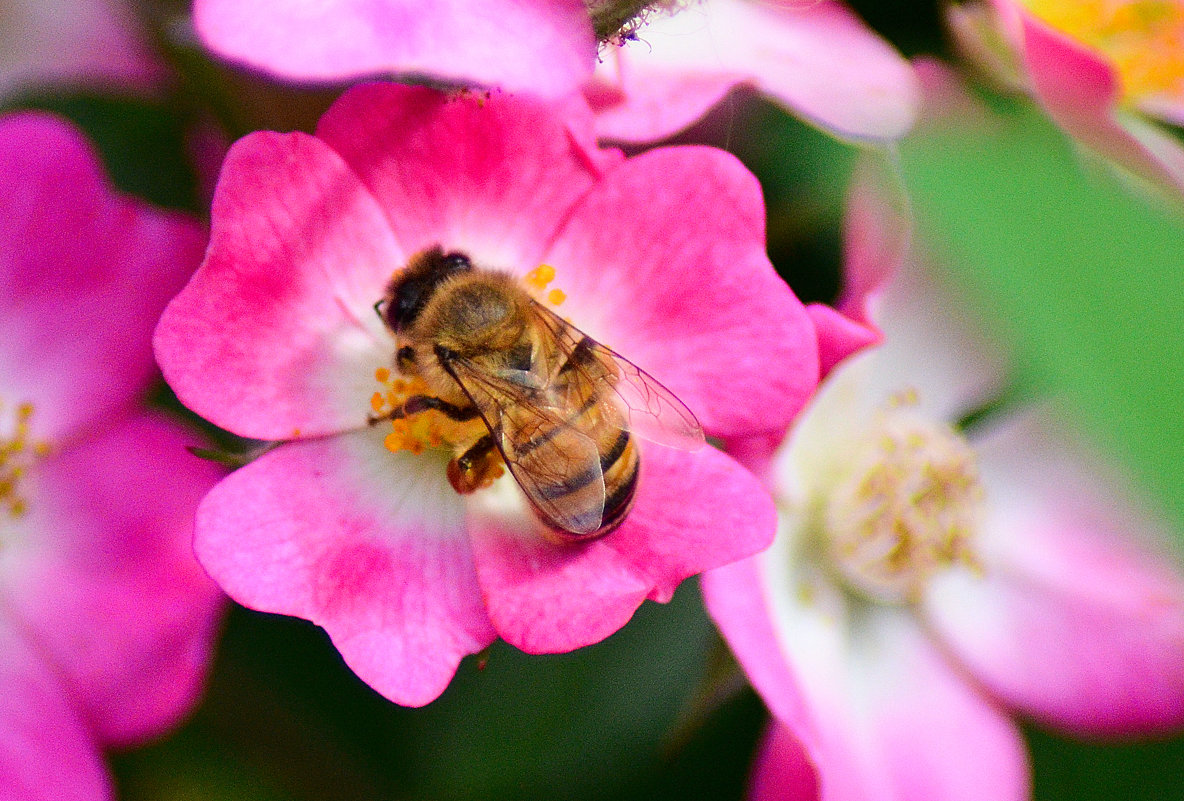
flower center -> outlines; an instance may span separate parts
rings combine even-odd
[[[977,565],[971,548],[983,495],[973,450],[963,437],[946,425],[921,418],[912,408],[915,392],[898,397],[890,407],[882,411],[866,436],[856,445],[843,471],[824,500],[821,521],[826,532],[825,550],[833,567],[849,588],[874,601],[885,603],[909,603],[918,599],[929,579],[941,569],[959,563],[972,567]]]
[[[389,418],[397,412],[406,415],[388,420],[391,429],[384,439],[384,446],[392,452],[407,451],[417,455],[428,449],[449,449],[457,458],[463,454],[489,431],[480,417],[464,420],[455,420],[438,409],[426,408],[410,411],[416,404],[407,405],[412,398],[431,396],[431,390],[423,379],[412,371],[393,370],[384,366],[376,369],[375,378],[382,388],[371,396],[371,409],[375,419]],[[547,288],[555,278],[555,268],[543,263],[523,277],[522,282],[528,291],[556,307],[567,299],[563,290]],[[476,476],[474,489],[486,488],[505,473],[498,450],[494,449],[482,458],[482,462],[468,469]]]
[[[1051,26],[1096,49],[1110,59],[1121,78],[1125,99],[1134,102],[1151,95],[1184,93],[1184,4],[1178,0],[1025,0],[1025,5],[1038,17]]]
[[[30,424],[35,410],[31,403],[21,403],[14,407],[6,407],[0,400],[0,516],[6,515],[10,518],[20,518],[27,511],[27,500],[19,493],[19,483],[38,460],[50,451],[48,442],[32,439]]]

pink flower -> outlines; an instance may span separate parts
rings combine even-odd
[[[607,45],[587,94],[597,114],[599,135],[613,140],[637,142],[665,138],[692,124],[737,87],[750,86],[816,125],[845,138],[876,141],[896,139],[908,131],[917,112],[918,91],[909,63],[840,2],[790,0],[709,0],[654,17],[618,46]]]
[[[235,0],[194,0],[194,17],[199,35],[212,50],[228,59],[282,78],[306,81],[343,81],[367,76],[418,75],[461,84],[474,84],[557,96],[575,89],[591,73],[596,55],[596,42],[587,8],[582,0],[326,0],[262,0],[246,3]]]
[[[0,98],[11,96],[17,92],[49,87],[97,89],[141,90],[159,87],[167,77],[167,70],[152,54],[133,12],[122,0],[14,0],[5,3],[3,21],[0,25]]]
[[[1184,583],[1168,564],[1158,526],[1121,496],[1116,482],[1093,464],[1044,410],[998,413],[963,434],[950,423],[1001,391],[1002,361],[966,324],[954,299],[916,264],[907,265],[878,299],[885,344],[850,356],[830,373],[778,452],[769,473],[781,518],[773,547],[754,558],[704,574],[702,582],[707,607],[776,721],[764,741],[753,779],[753,798],[814,797],[829,799],[1024,799],[1029,793],[1028,763],[1015,715],[1082,736],[1159,732],[1184,724]],[[820,348],[832,362],[852,349],[820,327]],[[878,292],[873,279],[855,297]]]
[[[950,7],[951,25],[966,51],[1002,80],[1030,92],[1054,121],[1079,142],[1136,175],[1178,193],[1184,189],[1184,148],[1159,122],[1180,125],[1184,117],[1184,3],[1137,0],[1074,2],[1059,0],[986,0]]]
[[[149,336],[156,317],[198,261],[205,239],[199,225],[179,215],[161,212],[112,191],[91,148],[71,126],[45,114],[14,114],[0,119],[0,443],[0,685],[0,797],[18,799],[110,797],[111,790],[98,748],[133,743],[157,734],[177,721],[198,695],[223,599],[191,554],[192,519],[199,500],[217,479],[213,468],[183,451],[184,435],[173,423],[139,410],[139,403],[154,373]]]
[[[634,507],[620,528],[587,544],[557,546],[544,540],[516,485],[507,476],[488,488],[461,497],[445,478],[452,451],[433,447],[418,455],[383,447],[392,425],[367,426],[374,393],[390,384],[396,342],[372,308],[412,256],[436,246],[521,277],[544,263],[555,269],[554,286],[567,294],[559,311],[583,331],[646,370],[692,409],[709,433],[726,438],[786,424],[817,383],[817,345],[803,308],[772,270],[764,251],[764,212],[756,179],[728,154],[704,147],[662,148],[632,159],[594,147],[590,112],[578,102],[559,107],[504,96],[454,99],[432,90],[376,84],[351,89],[328,111],[314,135],[256,133],[232,147],[216,192],[208,259],[162,317],[154,344],[167,379],[187,406],[238,435],[289,441],[228,477],[208,496],[198,513],[196,547],[200,561],[231,596],[251,608],[303,616],[325,627],[351,669],[380,692],[401,704],[423,705],[441,694],[462,658],[501,638],[528,652],[563,652],[598,641],[620,628],[645,598],[666,601],[682,578],[756,552],[772,538],[773,508],[748,472],[713,447],[685,452],[641,441],[642,470]]]

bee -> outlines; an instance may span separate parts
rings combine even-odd
[[[511,274],[475,266],[466,254],[436,247],[414,256],[406,268],[395,275],[375,309],[396,340],[395,366],[404,374],[420,377],[431,392],[412,396],[383,418],[397,419],[433,408],[455,421],[482,420],[485,433],[448,464],[448,479],[459,494],[473,492],[505,464],[553,541],[581,542],[602,536],[620,526],[633,505],[641,460],[634,436],[690,451],[704,445],[703,430],[692,412],[654,378],[542,305]]]

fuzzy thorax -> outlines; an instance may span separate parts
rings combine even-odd
[[[917,600],[934,573],[956,564],[976,567],[972,546],[984,496],[973,450],[966,440],[949,426],[922,417],[915,412],[910,394],[896,398],[878,417],[849,454],[844,467],[828,490],[820,511],[826,558],[842,582],[856,593],[879,603],[909,603]]]
[[[459,457],[488,431],[481,418],[458,421],[435,409],[408,412],[408,401],[418,396],[433,396],[432,387],[409,365],[401,365],[403,370],[380,367],[375,370],[375,379],[381,387],[371,397],[372,420],[389,419],[390,431],[384,439],[384,446],[392,452],[407,451],[416,455],[431,449],[450,451],[454,457]],[[552,306],[559,306],[567,298],[560,289],[548,289],[556,274],[553,266],[541,264],[521,279],[528,292]],[[487,487],[505,472],[495,450],[489,457],[499,462],[482,468],[481,487]]]

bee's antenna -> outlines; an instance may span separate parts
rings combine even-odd
[[[383,305],[387,302],[385,298],[377,301],[373,306],[374,311],[378,316],[381,321],[385,324],[386,320],[384,314]]]

